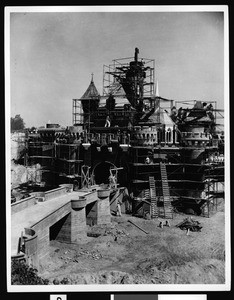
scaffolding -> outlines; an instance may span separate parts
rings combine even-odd
[[[78,179],[81,175],[81,163],[84,161],[80,159],[80,149],[79,144],[75,143],[70,144],[66,143],[55,143],[56,155],[56,164],[58,172],[60,177],[65,177],[70,182],[68,183],[73,182],[74,179]]]
[[[111,94],[118,96],[125,96],[125,93],[120,82],[117,78],[123,78],[131,63],[134,59],[134,57],[130,57],[126,58],[114,59],[110,65],[103,65],[103,96],[107,96]],[[145,74],[145,78],[143,88],[143,93],[145,98],[150,98],[155,96],[155,59],[139,58],[139,61],[143,62],[144,66]]]
[[[76,142],[74,143],[68,143],[71,139],[76,139],[76,136],[72,136],[68,134],[57,135],[61,138],[59,139],[55,134],[51,141],[45,142],[40,140],[27,142],[27,159],[25,165],[33,165],[38,163],[41,167],[40,171],[41,173],[42,181],[48,182],[52,185],[56,185],[62,180],[58,178],[63,178],[62,181],[71,182],[75,179],[79,179],[81,175],[81,163],[84,161],[80,159],[80,144]],[[30,173],[27,180],[31,180]],[[60,142],[55,141],[60,139]]]
[[[192,203],[200,209],[200,214],[209,218],[218,208],[218,197],[225,195],[222,190],[220,193],[220,186],[224,186],[224,162],[220,161],[219,154],[220,145],[224,144],[224,139],[217,138],[216,133],[216,127],[211,134],[191,132],[183,132],[177,131],[179,139],[179,143],[170,145],[165,143],[159,143],[158,138],[154,139],[152,143],[148,141],[151,137],[152,128],[147,135],[146,133],[142,138],[145,143],[140,146],[138,140],[132,148],[132,155],[134,159],[132,163],[132,177],[134,185],[134,191],[135,197],[144,197],[144,193],[148,188],[148,181],[150,176],[154,176],[159,200],[163,201],[163,193],[160,175],[160,161],[165,161],[167,169],[168,181],[170,189],[170,196],[174,203],[181,207],[186,203]],[[183,145],[181,137],[189,139],[191,135],[192,143],[188,143]],[[204,190],[206,193],[206,197],[201,195]],[[149,157],[149,162],[146,164],[146,157]],[[214,109],[218,113],[223,110]],[[217,159],[211,159],[214,155]],[[216,118],[213,123],[216,125]],[[188,111],[193,111],[193,109],[188,109]],[[198,158],[196,162],[196,155]],[[161,135],[157,133],[157,136]]]
[[[217,106],[217,101],[212,100],[212,101],[193,100],[191,100],[177,101],[179,100],[175,101],[175,105],[176,109],[183,108],[184,111],[188,113],[189,112],[196,112],[199,110],[195,108],[192,108],[196,105],[195,104],[199,102],[204,103],[208,105],[210,105],[213,107],[209,110],[214,114],[214,121],[216,129],[214,130],[218,133],[220,133],[224,134],[223,128],[224,124],[223,119],[224,121],[224,109],[218,109]],[[221,123],[217,123],[217,120],[221,120]],[[183,107],[181,106],[182,104],[183,106]]]
[[[72,114],[72,124],[76,126],[82,126],[83,124],[83,112],[80,99],[73,99]]]
[[[80,178],[82,187],[91,187],[93,179],[89,171],[92,165],[92,155],[105,149],[108,154],[118,147],[116,153],[122,155],[122,151],[127,152],[132,159],[131,164],[131,177],[133,184],[133,189],[136,197],[148,195],[149,185],[149,178],[153,178],[155,187],[157,191],[157,201],[162,202],[166,198],[181,203],[190,201],[198,206],[204,214],[209,216],[212,209],[216,207],[217,190],[219,182],[224,185],[223,168],[218,165],[214,168],[214,164],[209,163],[205,160],[218,150],[221,139],[217,142],[216,135],[222,136],[222,131],[217,132],[217,122],[217,118],[223,118],[223,110],[217,108],[216,101],[205,101],[195,100],[177,101],[160,97],[155,92],[155,59],[138,58],[139,49],[135,47],[135,57],[115,59],[108,65],[103,65],[103,87],[102,96],[99,95],[92,79],[88,88],[80,99],[73,99],[72,114],[73,125],[80,126],[82,133],[78,134],[80,143],[76,145],[69,142],[55,143],[55,152],[54,157],[56,170],[60,171],[60,175],[70,180]],[[110,169],[110,183],[113,188],[117,188],[117,169]],[[174,102],[176,107],[184,111],[184,119],[179,119],[178,114],[173,117]],[[83,155],[84,161],[80,160],[80,148]],[[207,196],[200,196],[204,190]],[[220,167],[220,174],[217,173],[217,167]],[[162,172],[162,163],[165,168]],[[105,125],[107,119],[109,126]],[[87,147],[85,151],[81,146]],[[43,156],[45,160],[45,152]]]
[[[90,188],[93,183],[92,180],[92,176],[90,170],[91,167],[86,165],[82,165],[81,170],[81,188]]]
[[[110,185],[111,188],[116,189],[117,189],[118,185],[118,172],[119,170],[123,170],[123,168],[122,167],[118,168],[114,167],[111,167],[109,171],[110,173],[109,179]]]
[[[43,182],[47,182],[51,185],[55,185],[55,180],[54,176],[56,172],[55,169],[55,147],[54,143],[50,142],[37,141],[33,142],[27,140],[27,144],[26,148],[27,150],[25,162],[25,166],[34,165],[39,164],[41,167],[40,171],[41,173],[41,181]],[[30,175],[28,179],[29,181],[30,179]]]

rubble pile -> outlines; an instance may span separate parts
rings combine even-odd
[[[82,251],[77,254],[76,253],[76,258],[78,258],[82,256],[87,256],[85,257],[93,258],[95,260],[101,259],[102,258],[102,254],[100,253],[98,252],[100,251],[89,251],[86,250]]]
[[[121,230],[116,228],[113,230],[105,230],[104,234],[103,234],[104,236],[109,235],[116,236],[120,237],[118,236],[127,236],[130,234],[128,233],[127,233],[123,230]]]
[[[103,256],[98,250],[96,251],[86,251],[88,250],[81,251],[78,253],[73,257],[69,257],[69,252],[71,255],[71,250],[70,252],[69,250],[64,252],[64,255],[60,256],[59,258],[64,261],[65,265],[66,264],[70,262],[73,262],[78,263],[80,258],[90,258],[95,260],[99,260],[99,259],[103,258]]]

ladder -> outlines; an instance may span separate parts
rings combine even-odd
[[[144,192],[144,196],[146,199],[147,200],[151,201],[150,200],[150,190],[149,189],[145,189]]]
[[[158,217],[157,202],[156,194],[155,181],[153,176],[149,176],[149,183],[150,189],[148,190],[146,190],[145,194],[147,194],[149,190],[149,194],[151,201],[151,218],[154,219],[152,218],[156,218]]]
[[[161,181],[162,183],[162,192],[163,196],[164,218],[173,218],[173,210],[170,199],[170,193],[169,189],[168,180],[167,174],[166,167],[165,163],[160,162]]]

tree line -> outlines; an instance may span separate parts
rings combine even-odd
[[[25,124],[23,118],[19,115],[21,114],[17,114],[17,115],[14,116],[16,117],[11,117],[11,132],[23,130],[25,129]]]

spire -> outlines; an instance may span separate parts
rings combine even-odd
[[[97,90],[93,80],[93,75],[94,75],[92,72],[91,77],[92,75],[91,80],[91,81],[86,91],[81,98],[82,99],[87,99],[98,98],[99,96],[99,94]]]
[[[156,82],[156,97],[159,97],[159,92],[158,79]]]

